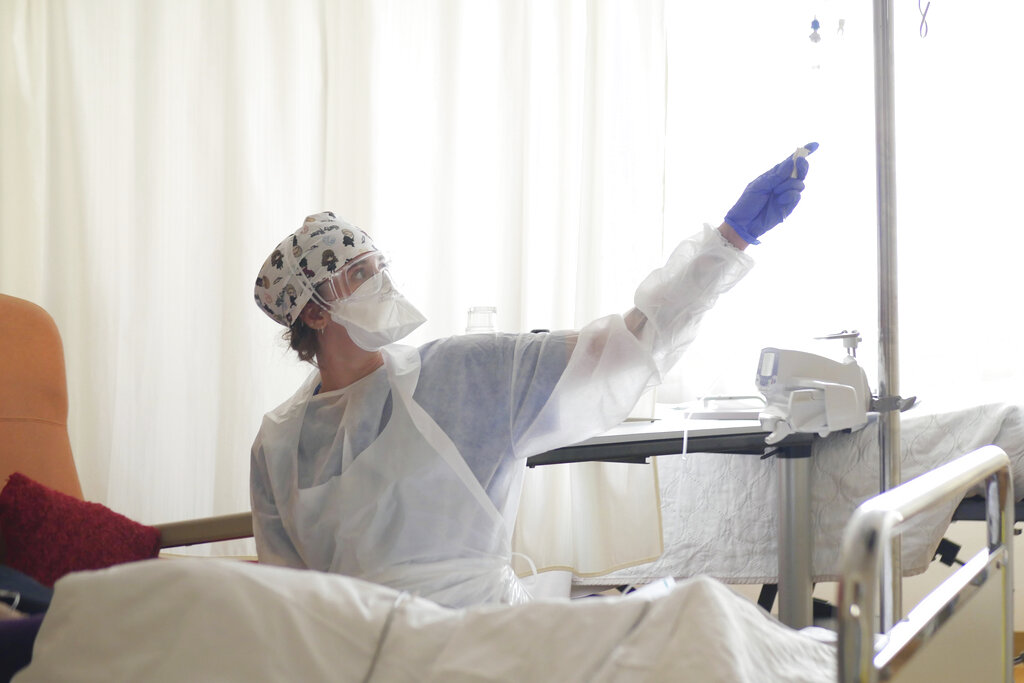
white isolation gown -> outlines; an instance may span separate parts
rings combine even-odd
[[[252,449],[251,488],[254,529],[259,559],[265,563],[341,573],[415,593],[452,608],[492,602],[515,603],[529,599],[509,566],[511,538],[526,457],[586,439],[623,421],[645,389],[659,382],[693,338],[702,315],[752,267],[751,258],[729,245],[714,229],[680,243],[666,264],[643,280],[635,295],[636,312],[604,317],[575,332],[510,335],[470,335],[433,341],[417,349],[397,344],[384,348],[384,366],[356,383],[336,391],[314,394],[320,378],[315,371],[290,399],[266,416]]]

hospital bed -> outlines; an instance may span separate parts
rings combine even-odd
[[[839,681],[1013,680],[1013,594],[1012,547],[1014,515],[1013,488],[1008,459],[1000,448],[990,445],[923,475],[859,505],[844,533],[841,561],[842,573],[839,595]],[[966,490],[980,483],[984,487],[986,546],[890,629],[876,643],[875,608],[877,591],[891,585],[892,561],[882,562],[890,552],[892,535],[942,501],[958,500]]]
[[[625,597],[541,601],[513,607],[491,606],[455,611],[387,588],[336,575],[218,560],[188,562],[155,560],[72,574],[57,582],[54,599],[37,639],[32,663],[15,678],[16,683],[57,680],[225,680],[450,681],[469,680],[650,681],[671,680],[740,681],[1011,680],[1012,486],[1007,455],[990,445],[861,504],[847,527],[842,553],[841,610],[838,633],[790,629],[717,581],[702,576],[671,585],[661,583]],[[975,485],[986,498],[988,545],[885,634],[878,634],[874,597],[883,572],[891,569],[887,540],[936,505],[943,505]]]

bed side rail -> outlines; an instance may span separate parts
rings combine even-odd
[[[921,666],[927,660],[951,674],[949,667],[970,667],[972,680],[1012,680],[1012,550],[1014,501],[1009,459],[997,446],[986,446],[870,499],[856,509],[845,530],[841,550],[841,578],[839,588],[839,679],[841,683],[917,679],[914,674],[899,675]],[[903,529],[905,522],[937,504],[963,496],[970,487],[982,483],[984,490],[988,545],[926,597],[876,643],[878,586],[892,584],[892,537]],[[963,634],[985,649],[985,653],[970,652]],[[994,677],[978,670],[987,666],[999,670]],[[944,675],[935,680],[959,680]]]

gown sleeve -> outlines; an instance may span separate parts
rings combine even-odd
[[[279,510],[275,502],[261,437],[258,435],[251,452],[250,487],[253,529],[258,558],[260,563],[297,568],[307,568],[284,528]]]
[[[753,266],[752,259],[729,243],[715,230],[706,225],[704,231],[680,243],[663,266],[646,277],[635,292],[635,308],[625,315],[606,316],[565,337],[564,342],[571,351],[568,363],[543,406],[517,422],[513,433],[515,456],[525,457],[581,441],[607,430],[624,420],[647,388],[658,384],[694,339],[702,317],[715,303],[719,295],[733,287]]]

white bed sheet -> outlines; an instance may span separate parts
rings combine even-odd
[[[104,681],[363,681],[379,639],[399,594],[391,589],[338,575],[220,560],[154,560],[69,575],[56,583],[54,599],[38,634],[31,664],[13,679],[18,683]],[[540,601],[513,607],[493,606],[454,611],[412,596],[395,607],[372,681],[655,681],[678,680],[723,681],[835,681],[835,647],[781,625],[761,609],[710,578],[696,578],[677,585],[663,596]]]
[[[746,455],[692,454],[657,457],[665,552],[658,560],[596,577],[573,577],[574,584],[581,586],[645,583],[665,576],[686,577],[704,574],[732,583],[773,583],[777,581],[778,475],[776,459]],[[812,492],[813,576],[815,581],[834,581],[839,578],[838,556],[843,529],[857,505],[879,492],[879,469],[877,423],[858,432],[835,434],[814,444],[812,460]],[[1010,404],[989,404],[954,410],[931,411],[924,405],[901,415],[902,477],[905,481],[986,444],[997,444],[1010,456],[1017,499],[1024,493],[1024,407]],[[925,571],[957,507],[952,503],[922,518],[902,536],[903,570],[908,576]]]

